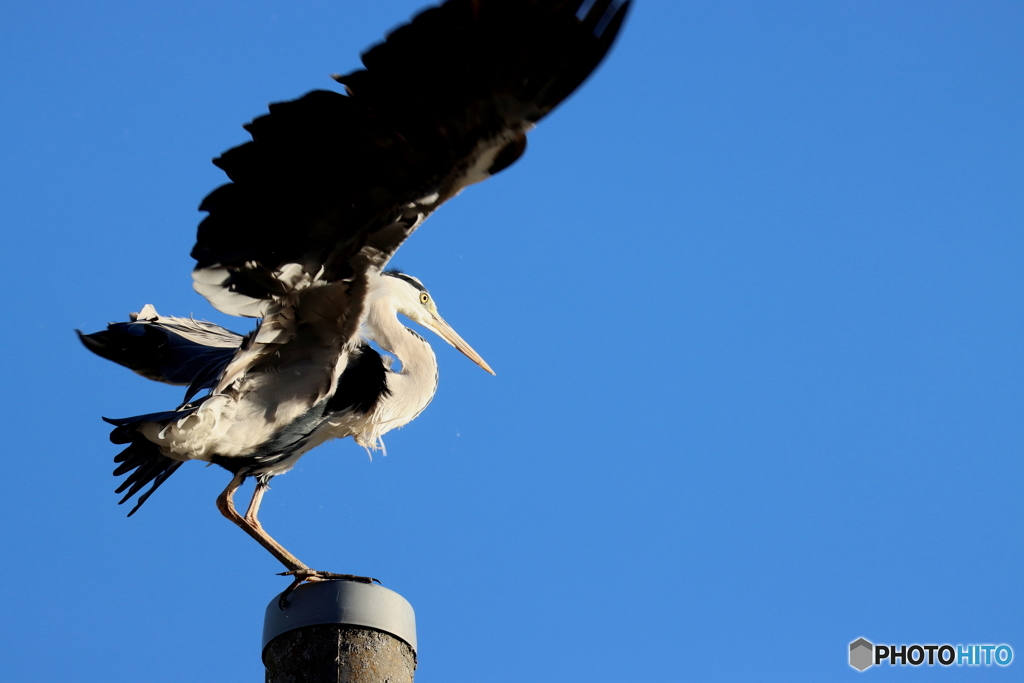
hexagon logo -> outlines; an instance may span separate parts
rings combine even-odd
[[[849,647],[849,665],[859,671],[863,671],[873,665],[873,655],[874,647],[872,643],[863,638],[859,638],[851,643]]]

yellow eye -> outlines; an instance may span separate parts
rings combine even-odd
[[[425,305],[429,302],[429,295],[424,292],[420,294],[420,299],[421,303]]]

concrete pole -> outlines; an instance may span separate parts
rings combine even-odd
[[[266,683],[412,683],[416,662],[415,616],[410,604],[397,593],[378,585],[339,580],[300,585],[289,597],[284,610],[279,607],[279,595],[268,605],[264,622],[263,659],[266,669]]]

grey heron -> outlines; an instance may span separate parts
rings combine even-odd
[[[329,439],[348,437],[367,448],[380,448],[382,434],[411,422],[428,405],[437,387],[437,362],[428,342],[397,320],[399,313],[435,332],[490,373],[490,367],[443,319],[420,280],[385,267],[397,249],[437,207],[466,188],[508,167],[525,151],[527,131],[578,87],[605,56],[621,26],[630,3],[611,0],[450,0],[424,11],[361,56],[365,68],[336,78],[347,92],[313,91],[297,100],[269,105],[269,112],[245,126],[253,139],[214,160],[231,181],[206,196],[194,249],[193,288],[223,313],[259,319],[253,332],[242,336],[211,323],[159,315],[150,305],[127,321],[81,338],[87,348],[152,380],[188,386],[183,403],[172,410],[113,420],[112,442],[127,446],[116,458],[115,475],[128,475],[117,490],[123,503],[141,492],[130,517],[182,463],[196,459],[228,469],[233,478],[218,499],[218,509],[277,558],[296,582],[352,576],[312,570],[274,540],[261,526],[257,513],[271,478],[292,468],[301,455]],[[257,479],[252,501],[244,516],[235,509],[232,496],[247,478]],[[402,367],[396,370],[371,344],[397,357]]]

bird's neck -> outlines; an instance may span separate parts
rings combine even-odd
[[[395,384],[402,384],[408,399],[417,404],[423,403],[419,410],[426,406],[436,389],[437,381],[437,364],[436,357],[429,343],[413,330],[404,326],[398,319],[395,310],[384,301],[371,303],[365,321],[364,335],[383,349],[397,357],[401,364],[401,369],[389,375],[389,386],[394,394],[396,388]]]
[[[364,322],[364,336],[377,344],[386,351],[396,356],[401,363],[400,371],[389,371],[386,376],[388,391],[378,402],[357,441],[363,445],[371,448],[382,447],[381,436],[389,431],[406,425],[421,413],[431,401],[436,390],[438,377],[436,357],[430,346],[423,338],[399,322],[394,309],[381,302],[377,305],[371,304]]]

